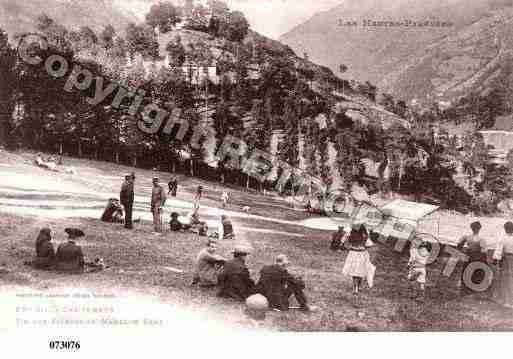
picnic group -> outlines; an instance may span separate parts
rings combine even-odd
[[[195,190],[193,210],[185,216],[173,211],[167,225],[170,231],[192,232],[204,238],[205,246],[197,255],[191,285],[206,288],[215,288],[219,297],[229,298],[246,303],[248,308],[264,312],[268,310],[283,311],[294,309],[307,313],[319,309],[310,304],[307,298],[307,285],[300,274],[289,273],[290,261],[286,254],[278,254],[271,263],[262,267],[258,281],[252,278],[247,265],[247,257],[253,253],[253,247],[249,242],[236,238],[235,229],[229,217],[222,213],[217,231],[210,232],[206,223],[199,218],[199,207],[205,191],[201,185]],[[481,235],[481,222],[473,222],[467,235],[463,236],[455,245],[470,258],[465,265],[475,262],[482,262],[494,269],[493,281],[488,291],[489,299],[505,307],[513,308],[513,222],[507,221],[492,249]],[[348,226],[340,226],[331,236],[331,250],[347,253],[340,273],[352,279],[352,292],[356,297],[374,286],[374,278],[379,269],[372,263],[369,249],[376,245],[364,222],[354,222]],[[108,266],[101,258],[86,262],[81,248],[75,240],[85,235],[82,230],[75,228],[65,228],[69,240],[54,250],[50,228],[42,228],[35,242],[35,256],[32,261],[25,263],[38,269],[80,273],[86,271],[99,271]],[[409,244],[409,260],[404,269],[404,277],[409,280],[418,300],[424,301],[429,275],[431,244],[414,235]],[[135,173],[127,174],[121,186],[120,199],[110,199],[100,219],[105,222],[122,223],[128,231],[134,228],[133,213]],[[168,184],[168,191],[161,185],[158,178],[154,176],[150,204],[152,215],[154,235],[162,235],[164,226],[162,212],[168,196],[177,197],[178,181],[174,177]],[[218,241],[232,239],[233,243],[230,259],[217,253]],[[470,291],[461,273],[458,284],[462,292]],[[228,204],[230,196],[224,191],[219,201],[224,209]],[[482,281],[484,276],[478,270],[471,279],[474,283]],[[291,297],[295,297],[296,305],[291,305]]]

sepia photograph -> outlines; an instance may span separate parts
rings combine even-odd
[[[44,354],[102,352],[110,339],[129,352],[139,336],[152,337],[162,345],[183,345],[201,352],[216,344],[216,336],[232,340],[233,354],[251,347],[296,357],[299,344],[318,348],[308,356],[334,356],[319,340],[350,347],[357,356],[366,345],[379,356],[388,338],[408,341],[417,334],[461,334],[492,333],[499,336],[513,331],[513,0],[0,0],[0,338],[34,342],[17,348]],[[371,334],[387,334],[375,342]],[[406,351],[418,351],[422,341]]]

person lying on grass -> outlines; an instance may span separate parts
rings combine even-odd
[[[221,272],[218,277],[218,282],[219,290],[218,295],[219,297],[230,298],[240,301],[244,301],[251,295],[255,294],[255,284],[250,275],[246,262],[247,257],[251,251],[250,247],[243,245],[236,245],[233,251],[233,259],[226,262]]]
[[[218,277],[227,259],[216,253],[217,245],[216,241],[212,240],[208,240],[206,247],[201,250],[198,255],[196,261],[196,266],[192,285],[197,284],[205,287],[216,286],[218,282]]]
[[[257,284],[256,289],[257,293],[261,294],[267,298],[269,304],[269,308],[281,311],[289,311],[289,298],[294,295],[299,305],[299,309],[306,312],[310,311],[305,294],[304,295],[305,284],[302,278],[298,276],[294,276],[289,273],[287,269],[289,261],[286,255],[281,254],[276,257],[275,264],[264,266],[260,272],[260,278]]]

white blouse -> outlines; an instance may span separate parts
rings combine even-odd
[[[501,260],[504,254],[513,254],[513,235],[504,234],[503,235],[499,240],[497,243],[494,253],[493,258],[497,260]]]

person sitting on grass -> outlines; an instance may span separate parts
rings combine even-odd
[[[196,267],[192,284],[198,284],[205,287],[216,286],[218,282],[218,276],[221,271],[226,260],[225,258],[215,253],[217,242],[208,239],[207,246],[200,251],[196,260]]]
[[[175,232],[182,231],[183,229],[183,227],[181,223],[178,219],[179,215],[177,212],[173,212],[172,214],[171,212],[171,219],[169,223],[170,227],[170,230]]]
[[[424,241],[417,237],[413,239],[410,245],[410,257],[408,263],[408,280],[412,281],[416,281],[419,285],[422,297],[425,293],[425,286],[426,282],[427,272],[426,266],[430,255],[430,243]]]
[[[260,278],[257,284],[256,291],[266,297],[269,304],[269,308],[281,311],[289,311],[289,299],[293,294],[300,306],[299,310],[307,312],[310,311],[305,294],[304,295],[305,284],[301,277],[296,277],[290,274],[287,269],[289,261],[286,255],[281,254],[276,257],[275,264],[264,266],[260,272]]]
[[[249,247],[242,245],[236,245],[233,251],[233,259],[226,262],[221,272],[218,277],[218,282],[219,290],[218,295],[219,297],[230,298],[240,301],[245,301],[250,296],[255,293],[255,284],[251,277],[246,263],[246,259],[251,250]]]
[[[60,271],[68,272],[73,273],[83,273],[85,264],[82,248],[75,243],[75,239],[79,238],[84,236],[84,232],[79,229],[73,228],[66,228],[65,231],[68,235],[68,242],[62,244],[58,247],[56,255],[56,269]]]
[[[123,209],[119,201],[115,198],[109,199],[106,207],[101,217],[101,221],[109,223],[124,223],[124,216]]]
[[[32,265],[35,269],[48,270],[53,269],[55,262],[55,251],[52,243],[51,242],[51,229],[47,227],[41,229],[35,243],[36,256],[32,262],[24,263]]]
[[[233,225],[230,219],[226,215],[222,215],[221,218],[221,224],[219,228],[219,238],[222,239],[234,239],[235,235]]]

